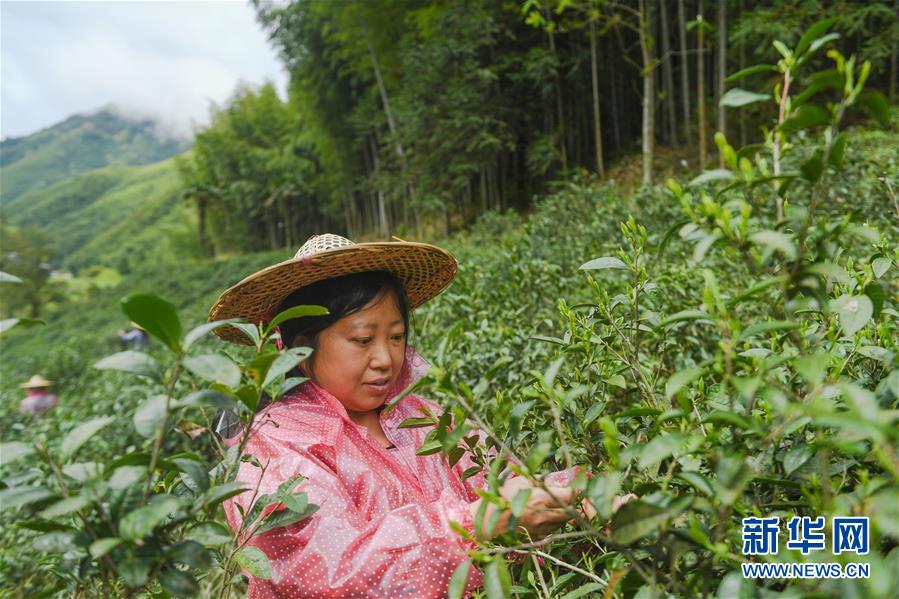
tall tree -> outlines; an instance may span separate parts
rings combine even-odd
[[[656,60],[654,54],[654,42],[651,35],[652,23],[651,5],[648,0],[639,0],[638,5],[638,31],[643,68],[642,79],[643,83],[642,116],[642,183],[649,186],[652,182],[653,153],[655,126],[654,120],[655,114],[654,69]]]
[[[591,16],[590,21],[591,76],[594,135],[596,169],[598,174],[601,179],[605,179],[605,174],[603,161],[602,140],[600,110],[600,100],[598,76],[597,37],[595,19]]]
[[[702,0],[699,0],[698,4],[696,20],[697,32],[697,95],[698,117],[698,148],[699,170],[704,169],[706,161],[706,134],[705,95],[704,43],[705,27],[702,11]]]
[[[692,113],[690,105],[690,101],[689,86],[690,82],[689,71],[689,56],[687,50],[687,30],[685,16],[684,0],[678,0],[677,6],[678,10],[678,25],[680,52],[681,76],[682,118],[684,130],[684,134],[687,144],[690,144],[693,136],[692,131]]]
[[[673,145],[677,143],[675,94],[673,79],[673,72],[671,50],[669,21],[667,7],[668,3],[667,0],[659,0],[660,12],[660,23],[662,47],[662,61],[665,93],[664,91],[667,114],[668,143]]]
[[[725,92],[725,80],[727,76],[727,67],[726,63],[727,51],[727,37],[726,16],[727,0],[718,0],[718,24],[717,61],[718,69],[716,81],[717,81],[717,93],[718,119],[717,128],[726,136],[726,116],[725,107],[720,104],[720,100],[723,96]],[[724,154],[719,149],[718,156],[718,162],[719,168],[724,168],[725,164],[724,159]]]

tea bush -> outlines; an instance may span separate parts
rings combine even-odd
[[[778,84],[771,95],[731,91],[727,104],[771,100],[774,114],[785,108],[760,145],[737,149],[717,136],[729,168],[623,198],[615,186],[580,178],[560,183],[526,220],[514,213],[489,214],[471,230],[443,244],[459,258],[460,274],[448,291],[416,313],[411,341],[436,366],[416,390],[443,403],[456,420],[436,419],[425,453],[443,452],[453,461],[473,425],[488,433],[488,445],[473,448],[489,474],[486,501],[506,505],[497,490],[508,470],[539,480],[544,472],[578,464],[588,470],[575,484],[598,512],[591,518],[573,511],[571,526],[541,541],[508,533],[491,542],[481,542],[448,590],[455,597],[472,563],[485,570],[487,597],[897,596],[899,517],[899,383],[896,304],[899,208],[894,194],[899,162],[895,131],[842,130],[841,119],[863,104],[882,121],[890,117],[879,96],[862,92],[866,67],[832,52],[833,70],[805,73],[809,53],[823,51],[828,22],[814,26],[793,51],[782,46],[780,62],[743,75],[793,79],[789,94]],[[47,326],[4,335],[4,408],[0,582],[15,596],[230,596],[245,591],[240,568],[265,577],[269,562],[224,525],[220,502],[242,489],[233,479],[241,446],[226,448],[213,432],[216,410],[226,407],[248,424],[263,393],[277,397],[299,382],[287,373],[307,355],[306,350],[276,351],[270,330],[239,323],[200,324],[217,292],[276,257],[259,254],[211,264],[155,265],[91,299],[98,309],[49,316]],[[863,557],[782,550],[770,562],[868,562],[872,575],[862,579],[748,582],[740,574],[741,556],[741,520],[749,516],[796,516],[870,516],[871,552]],[[65,386],[66,397],[54,412],[40,420],[15,416],[12,383],[39,369]],[[302,495],[302,480],[290,480],[274,496],[258,497],[245,534],[296,521],[315,512]],[[147,290],[123,300],[124,317],[142,324],[156,340],[150,353],[114,352],[110,305],[128,290]],[[209,335],[216,326],[238,326],[253,343],[251,348],[224,347]],[[626,493],[638,496],[613,514],[612,497]],[[277,501],[289,509],[260,518],[264,507]]]

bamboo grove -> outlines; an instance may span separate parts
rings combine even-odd
[[[730,114],[718,102],[727,91],[726,75],[761,60],[775,38],[790,44],[813,20],[839,13],[837,48],[874,64],[869,87],[881,89],[895,103],[899,22],[895,2],[775,0],[760,3],[747,0],[388,0],[294,0],[286,4],[254,0],[257,16],[283,59],[290,81],[286,100],[271,86],[239,88],[225,105],[212,107],[212,125],[197,132],[192,153],[178,160],[184,199],[197,208],[199,244],[206,255],[297,247],[311,234],[328,230],[359,239],[406,235],[417,238],[447,235],[487,211],[524,210],[549,182],[583,171],[605,179],[611,166],[632,155],[638,158],[641,184],[653,184],[654,156],[661,146],[692,169],[713,168],[721,159],[711,139],[716,129],[743,143],[764,123],[749,108]]]

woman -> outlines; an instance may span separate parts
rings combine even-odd
[[[313,354],[299,366],[309,380],[260,412],[250,432],[243,452],[256,459],[242,462],[237,478],[252,489],[225,503],[229,525],[238,530],[255,497],[274,492],[281,483],[299,474],[305,478],[297,488],[319,509],[305,520],[258,535],[248,542],[268,555],[273,570],[269,581],[250,577],[250,597],[413,597],[417,599],[444,596],[451,576],[473,546],[450,527],[452,521],[474,535],[474,519],[482,502],[474,491],[485,486],[484,473],[463,480],[462,473],[474,465],[468,454],[451,468],[442,455],[416,456],[430,428],[398,428],[405,419],[442,412],[438,404],[409,393],[388,411],[383,406],[426,373],[428,364],[406,342],[410,311],[445,290],[456,273],[456,261],[449,253],[432,245],[402,242],[355,244],[344,238],[331,234],[311,237],[293,259],[257,272],[225,292],[211,309],[210,321],[238,317],[253,321],[266,320],[295,305],[323,305],[329,314],[290,320],[281,325],[281,340],[292,347],[313,347]],[[519,477],[506,482],[501,492],[510,500],[523,488],[531,489],[530,499],[517,524],[538,537],[569,521],[572,470],[550,476],[550,494]],[[505,530],[510,515],[503,512],[488,537]],[[229,341],[243,341],[237,330],[220,329],[218,334]],[[479,586],[482,574],[472,567],[467,588]],[[489,505],[483,522],[488,522],[495,506]]]

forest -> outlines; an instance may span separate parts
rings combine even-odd
[[[896,6],[891,2],[762,2],[631,1],[399,2],[295,2],[282,6],[256,1],[259,17],[290,71],[289,97],[282,101],[271,87],[239,90],[227,105],[217,108],[213,125],[197,135],[191,157],[179,162],[179,171],[198,212],[198,233],[205,255],[295,246],[315,231],[330,230],[355,238],[367,236],[449,234],[490,210],[528,210],[535,195],[544,193],[551,181],[588,171],[603,180],[611,167],[639,169],[641,185],[664,182],[658,172],[673,164],[694,172],[725,164],[712,139],[716,130],[744,146],[768,115],[752,106],[734,111],[753,99],[730,91],[727,76],[752,65],[772,63],[772,41],[793,45],[811,22],[838,12],[832,43],[844,54],[871,61],[870,87],[882,90],[893,103],[896,97]],[[749,85],[765,82],[765,70],[759,70]]]
[[[284,98],[272,85],[238,87],[184,152],[165,159],[144,133],[131,135],[127,152],[148,159],[100,164],[85,152],[66,166],[45,139],[57,177],[26,190],[37,171],[14,170],[27,142],[2,154],[18,197],[4,199],[0,245],[0,589],[9,597],[238,597],[247,594],[247,577],[272,578],[272,562],[248,539],[315,516],[300,480],[288,479],[274,492],[256,497],[239,532],[228,528],[221,503],[248,490],[235,480],[242,444],[226,447],[217,431],[223,410],[252,427],[261,401],[281,399],[300,381],[290,374],[309,354],[279,347],[275,322],[207,322],[208,309],[223,290],[260,268],[291,257],[310,235],[331,231],[359,242],[396,238],[435,243],[457,257],[459,273],[447,291],[415,311],[408,340],[432,367],[409,391],[438,402],[446,412],[408,419],[402,426],[429,430],[417,454],[453,463],[470,454],[486,484],[477,493],[485,504],[519,517],[527,498],[502,496],[503,477],[510,471],[539,485],[546,473],[581,466],[572,488],[596,513],[572,513],[569,524],[540,540],[512,528],[493,538],[455,526],[471,551],[442,583],[449,598],[884,598],[899,597],[899,115],[896,86],[899,15],[895,2],[769,0],[279,1],[252,0],[258,19],[291,75]],[[37,372],[51,380],[60,404],[34,417],[18,411],[22,383]],[[782,522],[779,552],[747,555],[746,522],[772,517]],[[802,550],[786,543],[791,519],[823,518],[827,551]],[[830,551],[841,518],[866,518],[868,551]],[[804,568],[832,567],[848,576],[747,577],[744,565],[777,563]],[[124,347],[115,336],[129,321],[148,332],[149,345]],[[212,333],[235,326],[248,344],[225,344]],[[104,114],[103,125],[123,140],[122,124]],[[72,209],[70,219],[45,222],[41,214]],[[467,584],[476,568],[484,585]],[[634,496],[618,510],[615,497]]]

